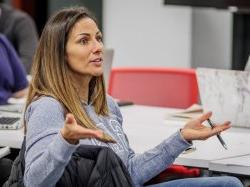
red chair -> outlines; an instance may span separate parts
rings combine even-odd
[[[191,69],[175,68],[168,68],[164,67],[160,68],[136,68],[116,68],[112,69],[110,78],[109,83],[108,93],[115,98],[127,101],[131,101],[136,104],[155,106],[169,107],[178,108],[187,108],[193,104],[198,102],[198,86],[196,78],[195,70]],[[162,181],[188,177],[196,177],[200,175],[200,170],[196,168],[191,169],[183,166],[175,165],[171,165],[171,166],[148,182],[146,183],[147,185],[161,182]]]
[[[112,69],[110,78],[109,83],[108,93],[115,98],[122,100],[132,101],[136,104],[155,106],[169,107],[178,108],[187,108],[193,104],[198,102],[198,87],[195,72],[196,71],[192,69],[176,68],[168,68],[164,67],[160,68],[153,68],[116,68]]]

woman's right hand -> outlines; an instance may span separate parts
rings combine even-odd
[[[74,114],[67,113],[65,121],[64,126],[60,131],[64,139],[71,144],[76,144],[78,143],[80,139],[91,138],[102,139],[104,135],[104,133],[100,130],[94,130],[85,128],[78,124],[77,123],[73,115]]]

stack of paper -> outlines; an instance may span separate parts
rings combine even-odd
[[[203,110],[201,106],[202,105],[195,104],[191,106],[190,107],[179,112],[168,115],[168,117],[181,118],[186,119],[190,119],[199,117],[203,112]]]
[[[1,158],[9,154],[10,152],[10,148],[8,147],[3,147],[5,148],[0,148],[0,158]]]

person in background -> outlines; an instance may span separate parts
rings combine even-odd
[[[30,73],[30,70],[34,53],[37,45],[38,40],[38,36],[36,28],[34,22],[30,16],[26,13],[19,10],[15,9],[8,5],[3,3],[0,3],[0,33],[4,34],[12,44],[16,50],[18,55],[19,55],[27,73]]]
[[[135,186],[141,186],[147,181],[165,169],[167,165],[171,165],[177,156],[192,144],[192,140],[204,140],[225,130],[230,128],[229,122],[218,124],[212,129],[201,124],[212,115],[211,112],[205,114],[187,123],[182,129],[178,131],[158,145],[142,154],[136,154],[130,147],[127,137],[122,128],[122,115],[118,106],[114,99],[105,94],[105,87],[102,73],[103,55],[103,51],[102,34],[97,25],[95,18],[83,7],[76,7],[61,10],[48,20],[42,34],[34,58],[32,69],[32,78],[27,100],[24,117],[24,123],[26,130],[26,141],[25,164],[24,182],[26,187],[35,186],[55,186],[57,182],[60,178],[73,153],[80,144],[106,146],[112,149],[121,159],[128,170]],[[211,177],[209,178],[194,178],[175,180],[154,185],[154,187],[164,186],[165,187],[191,186],[193,187],[204,186],[216,187],[220,186],[235,187],[243,187],[238,179],[233,177]],[[137,133],[143,133],[143,128],[142,131]]]
[[[0,105],[5,104],[7,104],[10,97],[17,98],[21,98],[26,96],[28,88],[28,83],[25,70],[15,50],[11,44],[4,35],[0,34]]]

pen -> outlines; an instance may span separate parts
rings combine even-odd
[[[221,134],[218,134],[216,135],[218,139],[222,145],[226,150],[228,149],[227,146],[224,141],[220,135]],[[207,120],[209,124],[213,129],[215,126],[209,118]]]

